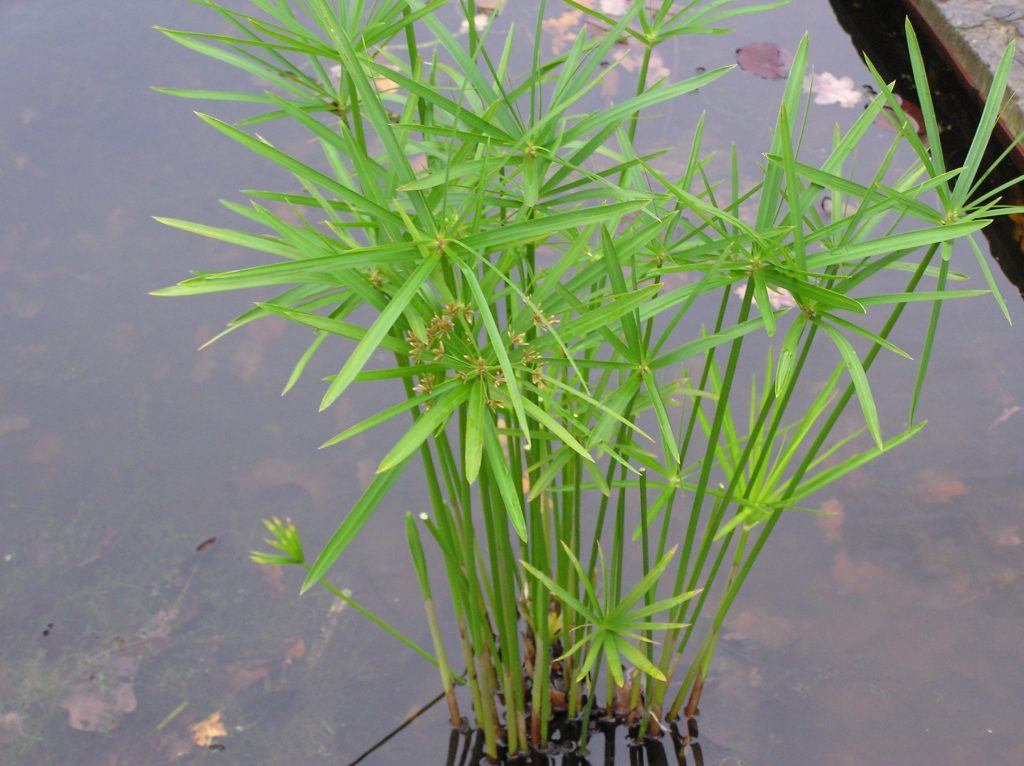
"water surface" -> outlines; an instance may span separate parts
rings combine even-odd
[[[170,764],[195,760],[237,764],[346,764],[435,694],[436,673],[317,592],[297,600],[298,573],[258,569],[244,555],[261,540],[260,517],[291,515],[314,548],[356,499],[391,442],[384,433],[326,452],[314,446],[397,392],[357,387],[328,414],[316,415],[317,375],[334,372],[326,361],[284,400],[277,395],[304,343],[304,334],[271,320],[251,327],[198,354],[196,348],[245,305],[239,294],[181,301],[155,300],[146,291],[178,280],[190,267],[225,268],[245,263],[244,254],[165,229],[148,218],[156,214],[227,224],[216,198],[238,199],[237,188],[278,184],[281,175],[195,120],[188,104],[150,92],[148,85],[243,88],[238,75],[188,53],[148,29],[152,26],[217,29],[217,22],[193,4],[8,0],[0,5],[0,340],[0,762],[1,766]],[[923,437],[843,482],[816,502],[842,514],[827,521],[796,514],[785,517],[739,602],[703,703],[700,740],[705,763],[807,766],[862,764],[1019,764],[1024,762],[1024,701],[1022,549],[1024,502],[1019,453],[1024,426],[1024,345],[990,300],[949,304],[921,409],[931,421]],[[867,72],[825,0],[798,0],[785,10],[740,22],[735,36],[697,39],[663,61],[673,78],[734,61],[734,49],[755,41],[793,48],[810,28],[814,69],[867,83]],[[722,152],[711,171],[723,174],[728,141],[736,140],[750,182],[783,85],[737,71],[644,129],[649,141],[686,152],[696,114],[707,109],[710,146]],[[402,511],[421,509],[420,483],[410,471],[388,507],[335,570],[334,578],[423,643],[429,642],[398,526]],[[449,744],[442,710],[430,710],[364,762],[443,765]],[[832,122],[850,124],[857,110],[818,106],[808,132],[809,157],[828,144]],[[189,728],[221,712],[223,752],[197,748]],[[914,367],[889,359],[885,372],[905,388]],[[1018,326],[1024,313],[1013,289],[998,274]],[[862,151],[882,152],[891,135],[879,128]],[[884,412],[902,413],[883,387],[876,392]],[[967,251],[955,253],[958,268],[978,278]],[[907,320],[908,338],[926,319],[919,312]]]

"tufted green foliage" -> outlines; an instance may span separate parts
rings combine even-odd
[[[253,554],[257,562],[306,566],[305,590],[319,583],[356,602],[323,579],[377,512],[395,517],[389,491],[406,468],[421,463],[428,494],[404,523],[432,629],[433,655],[358,604],[358,611],[439,667],[455,721],[459,717],[452,682],[465,681],[491,757],[503,739],[511,754],[545,744],[555,688],[572,717],[595,706],[602,666],[608,674],[607,706],[624,686],[643,737],[698,698],[722,622],[782,512],[921,431],[917,408],[943,301],[997,291],[982,258],[988,290],[951,290],[953,245],[1011,211],[994,196],[977,196],[980,161],[1004,96],[1008,63],[1000,68],[965,169],[945,169],[930,101],[922,101],[929,142],[918,136],[887,84],[818,164],[800,158],[808,43],[797,51],[759,184],[743,191],[736,172],[720,187],[707,178],[701,115],[680,167],[637,145],[638,120],[727,75],[728,67],[678,81],[647,82],[653,50],[680,35],[717,33],[731,17],[770,8],[717,0],[635,2],[621,19],[569,2],[593,20],[561,54],[542,55],[539,30],[548,4],[540,2],[534,31],[477,31],[475,3],[410,0],[252,0],[249,12],[202,0],[232,31],[213,35],[162,29],[169,38],[261,81],[251,93],[161,89],[175,96],[251,106],[251,115],[234,123],[199,114],[213,129],[287,173],[283,191],[247,191],[248,204],[224,203],[245,222],[238,230],[163,218],[165,224],[254,252],[253,266],[192,276],[156,294],[174,296],[257,289],[260,298],[218,336],[273,315],[307,328],[311,338],[284,387],[291,391],[315,357],[332,360],[320,406],[329,409],[354,386],[391,381],[405,393],[327,441],[329,447],[384,425],[392,440],[372,482],[310,565],[290,523],[270,522],[272,552]],[[882,352],[918,360],[905,424],[878,410],[872,389],[900,383],[874,379],[871,366]],[[603,66],[626,37],[643,50],[634,94],[609,106],[596,103],[595,91],[616,67]],[[847,169],[872,123],[884,113],[900,132],[864,183]],[[889,337],[908,304],[931,303],[930,327],[916,348],[898,348]],[[800,384],[812,346],[834,362],[834,373],[810,395]],[[456,625],[438,625],[430,568],[442,568]],[[865,427],[853,435],[836,433],[838,419],[855,399]],[[305,135],[301,150],[264,137],[284,123]],[[448,667],[445,635],[465,661],[465,680]],[[928,93],[916,40],[907,28],[920,93]],[[913,168],[896,171],[899,145],[917,154]],[[460,16],[469,22],[464,36],[449,31]]]

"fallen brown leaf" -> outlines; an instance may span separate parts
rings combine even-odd
[[[616,45],[611,54],[612,59],[623,67],[627,72],[636,73],[641,69],[644,52],[643,46],[628,43]],[[664,78],[670,76],[671,71],[666,65],[659,51],[654,51],[649,58],[646,84],[649,86]]]
[[[885,570],[878,565],[868,562],[853,562],[845,550],[841,550],[836,553],[831,573],[833,580],[843,589],[850,592],[865,593],[873,589],[873,581],[885,577]]]
[[[816,519],[817,524],[824,532],[826,540],[833,542],[838,542],[842,540],[842,530],[844,518],[844,506],[837,498],[830,498],[823,502],[820,508],[821,512],[828,515],[818,516]]]
[[[793,59],[792,52],[771,43],[751,43],[737,50],[737,59],[740,69],[757,77],[770,80],[785,79],[788,75]]]
[[[70,726],[76,730],[103,733],[109,732],[116,728],[124,714],[132,712],[136,709],[137,703],[132,683],[123,682],[102,684],[93,681],[82,681],[74,685],[58,704],[68,712]]]
[[[266,665],[257,665],[253,667],[237,667],[229,666],[228,670],[229,672],[228,686],[231,691],[240,691],[250,687],[257,682],[265,678],[269,677],[269,671]]]
[[[304,640],[299,636],[292,636],[284,642],[284,664],[289,665],[296,661],[304,658],[306,654],[306,645]]]
[[[10,433],[16,432],[28,429],[31,424],[29,418],[22,416],[16,416],[0,419],[0,437],[4,436]]]
[[[562,12],[559,16],[546,19],[542,22],[543,30],[551,36],[551,48],[553,54],[557,55],[570,48],[577,36],[582,20],[582,13],[577,10],[572,9]]]
[[[227,731],[222,721],[223,712],[218,710],[205,719],[189,727],[194,745],[202,747],[209,747],[214,744],[214,739],[227,737]]]
[[[247,384],[252,381],[262,366],[264,355],[264,343],[248,338],[238,345],[231,357],[231,361],[235,371],[243,382]]]
[[[752,667],[749,672],[748,678],[750,686],[755,689],[763,685],[764,679],[762,674],[757,667]]]
[[[288,323],[285,319],[279,317],[269,316],[248,324],[245,326],[246,334],[255,341],[263,343],[276,339],[282,335],[287,327]]]
[[[29,450],[27,457],[28,462],[34,464],[43,464],[48,463],[62,451],[64,442],[61,436],[54,434],[45,434],[38,438]]]
[[[10,712],[0,716],[0,744],[10,744],[24,736],[24,723],[26,719],[25,715],[18,713]]]
[[[792,626],[789,620],[783,617],[769,613],[759,607],[749,610],[744,610],[733,617],[723,637],[727,640],[748,640],[772,649],[777,649],[783,646],[789,639],[792,633]]]
[[[31,319],[38,315],[41,309],[41,305],[38,302],[27,296],[15,293],[10,293],[7,297],[7,305],[16,316],[22,319]]]
[[[1024,410],[1021,406],[1018,405],[1006,406],[999,415],[988,425],[988,430],[991,431],[1004,423],[1016,414]]]
[[[385,94],[398,91],[399,87],[398,83],[384,76],[373,77],[374,84],[378,92]]]
[[[202,382],[208,379],[212,373],[218,366],[217,358],[212,354],[207,353],[198,355],[192,369],[191,378],[196,382]],[[160,368],[159,375],[154,374],[154,379],[158,380],[169,372],[170,367]]]
[[[307,658],[307,663],[310,668],[314,668],[322,657],[336,630],[342,615],[347,605],[346,601],[338,599],[331,602],[327,615],[321,627],[319,636],[313,643]],[[341,592],[347,598],[351,596],[351,590],[345,589]]]
[[[100,539],[93,552],[79,563],[78,567],[84,567],[99,560],[104,552],[114,541],[117,535],[118,530],[114,527],[108,526]]]
[[[986,537],[995,545],[1001,547],[1016,547],[1022,544],[1020,528],[1016,526],[1001,526],[994,528],[985,530]]]
[[[935,504],[940,503],[948,503],[956,498],[967,494],[969,490],[966,484],[960,480],[934,469],[928,469],[917,474],[917,478],[909,490],[914,498],[923,503]]]
[[[261,565],[260,567],[264,580],[270,587],[276,596],[283,594],[285,590],[284,581],[284,572],[283,567],[276,565]]]
[[[317,501],[323,500],[326,495],[326,484],[324,479],[315,469],[298,462],[294,462],[278,458],[270,458],[257,463],[251,471],[251,482],[257,489],[262,489],[290,484],[295,484],[304,489]]]
[[[402,718],[400,723],[407,723],[413,720],[423,712],[423,705],[414,705],[408,709],[408,710]]]

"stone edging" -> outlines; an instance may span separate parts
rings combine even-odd
[[[928,27],[936,39],[944,48],[960,72],[983,96],[990,87],[996,67],[1007,44],[1012,40],[1017,40],[1016,60],[1009,81],[1009,87],[1015,94],[1003,114],[1003,125],[1009,135],[1016,136],[1024,132],[1024,20],[1024,0],[904,0]]]

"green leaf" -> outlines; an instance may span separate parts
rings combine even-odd
[[[464,461],[465,479],[467,483],[471,484],[475,482],[479,474],[484,448],[484,440],[485,420],[488,416],[486,411],[487,385],[483,378],[478,378],[472,387],[466,413],[466,431],[464,451]]]
[[[776,397],[781,397],[789,384],[794,368],[797,344],[807,323],[807,315],[801,312],[790,326],[784,338],[776,369],[775,382]]]
[[[394,295],[350,355],[338,375],[331,383],[320,405],[321,412],[340,397],[362,369],[376,350],[384,345],[388,334],[415,295],[427,280],[440,262],[441,254],[435,253],[425,258]]]
[[[308,365],[312,358],[329,335],[325,332],[318,332],[316,336],[307,349],[302,355],[294,367],[280,395],[284,396],[295,386]]]
[[[953,192],[953,203],[959,206],[964,206],[978,172],[1003,106],[1009,77],[1015,61],[1015,44],[1012,40],[1005,50],[994,75],[992,83],[984,102],[984,108],[961,172],[957,179]]]
[[[458,381],[451,379],[439,385],[431,392],[412,397],[377,412],[343,431],[319,446],[323,449],[335,445],[373,428],[397,416],[418,406],[426,404],[439,396],[447,394],[458,385]]]
[[[268,312],[327,333],[358,340],[365,340],[369,331],[364,328],[341,321],[320,315],[267,303],[269,304],[256,304]],[[378,345],[388,350],[403,353],[408,350],[407,344],[394,338],[384,337]]]
[[[620,636],[615,636],[613,640],[619,652],[638,669],[647,675],[661,681],[667,680],[661,670],[656,666],[641,652],[627,640]]]
[[[929,302],[976,297],[989,294],[991,290],[977,289],[970,290],[923,291],[908,293],[902,293],[884,294],[858,297],[858,301],[864,306],[897,304],[904,303]]]
[[[763,324],[761,318],[748,320],[716,333],[685,343],[655,359],[649,366],[653,369],[658,369],[670,365],[677,364],[695,355],[751,333],[761,328]],[[771,311],[770,304],[765,310]]]
[[[565,604],[569,606],[580,615],[593,623],[599,619],[595,614],[567,590],[541,571],[527,562],[521,560],[520,563],[526,571],[530,573]]]
[[[602,247],[603,259],[612,289],[619,294],[624,294],[628,291],[617,248],[606,226],[602,225],[600,230]],[[632,312],[625,313],[622,317],[622,326],[625,339],[630,349],[633,359],[637,361],[641,360],[641,340],[638,317],[634,308]]]
[[[490,344],[490,348],[494,352],[506,381],[508,394],[521,429],[524,435],[526,448],[530,447],[530,437],[520,387],[505,346],[505,339],[500,332],[490,309],[490,305],[472,269],[460,262],[460,268],[474,298],[474,302],[483,322]]]
[[[835,315],[823,312],[819,316],[827,319],[832,323],[870,340],[871,342],[907,359],[913,358],[905,351],[891,342],[877,334]]]
[[[877,445],[881,448],[883,443],[877,410],[866,374],[857,353],[851,344],[841,332],[828,324],[823,322],[818,325],[825,330],[834,343],[851,378],[868,428]]]
[[[509,518],[519,537],[525,541],[527,537],[526,527],[522,504],[521,481],[514,480],[511,474],[500,444],[496,427],[489,417],[485,421],[484,446],[485,456],[490,474],[495,482]]]
[[[829,265],[858,261],[872,256],[906,250],[910,251],[924,246],[953,240],[972,233],[985,227],[992,221],[986,220],[966,221],[919,230],[888,235],[874,240],[841,246],[829,251],[808,256],[808,268],[819,268]]]
[[[850,311],[860,314],[865,314],[866,310],[858,301],[834,290],[819,286],[810,281],[793,278],[778,269],[770,268],[765,270],[768,277],[773,284],[787,290],[796,297],[801,298],[806,302],[811,301],[823,307]]]
[[[165,225],[199,235],[257,251],[270,253],[291,259],[299,257],[294,247],[274,238],[246,233],[177,219],[161,217],[153,217],[157,221]]]
[[[436,400],[431,407],[416,420],[414,424],[393,447],[380,463],[376,473],[388,472],[404,462],[429,436],[446,423],[455,409],[469,397],[471,387],[462,385]]]
[[[979,247],[973,235],[969,235],[967,238],[970,245],[987,284],[1003,315],[1007,322],[1012,325],[1012,319],[1007,306],[996,281],[993,275],[986,256]],[[948,297],[952,291],[948,291],[944,294]]]
[[[377,219],[399,224],[400,220],[393,212],[369,200],[351,189],[272,146],[264,141],[250,135],[214,117],[197,112],[197,116],[205,122],[252,151],[269,159],[302,179],[333,193],[350,205],[353,209],[371,215]]]
[[[523,398],[523,404],[526,412],[547,429],[567,446],[576,452],[589,462],[594,462],[594,459],[583,445],[560,423],[541,407],[533,403],[529,398]]]
[[[394,483],[404,470],[408,463],[402,463],[386,473],[377,474],[367,489],[332,536],[311,567],[303,584],[300,593],[304,594],[321,579],[369,520],[379,504],[388,493]]]
[[[766,333],[769,338],[774,336],[776,329],[776,325],[775,312],[770,301],[765,277],[761,269],[754,269],[751,274],[753,283],[754,293],[753,298],[759,309]]]

